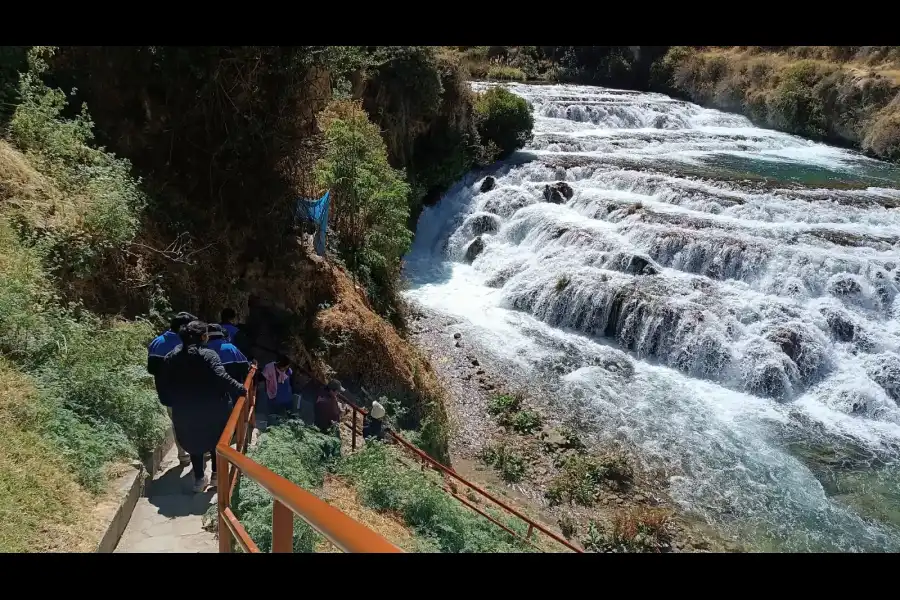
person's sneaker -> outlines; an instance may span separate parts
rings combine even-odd
[[[195,480],[193,487],[193,491],[196,493],[200,493],[204,492],[208,484],[208,481],[205,475],[204,477]]]
[[[209,482],[210,487],[217,487],[217,473],[213,472],[211,475]]]

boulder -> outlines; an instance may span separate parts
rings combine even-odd
[[[657,275],[661,272],[661,268],[653,262],[650,258],[638,255],[632,255],[628,256],[624,256],[620,258],[620,263],[623,272],[635,275]]]
[[[825,318],[833,337],[838,341],[845,342],[852,342],[857,336],[857,326],[837,310],[827,308],[823,308],[819,310]]]
[[[545,185],[543,192],[543,196],[545,201],[557,204],[561,204],[573,197],[574,193],[573,189],[566,183],[561,181],[551,185]]]
[[[900,356],[893,353],[883,353],[869,357],[866,363],[866,371],[870,378],[883,388],[888,395],[896,402],[900,405]]]
[[[494,189],[496,183],[496,179],[491,176],[487,176],[483,181],[480,187],[480,192],[484,193]]]
[[[829,291],[836,296],[844,296],[858,294],[862,291],[860,284],[852,276],[845,274],[841,274],[833,277],[829,283]]]
[[[473,235],[479,236],[485,233],[494,233],[500,229],[500,219],[498,216],[490,214],[480,214],[470,217],[468,224]]]
[[[473,262],[476,257],[484,250],[485,245],[483,240],[481,236],[478,236],[469,244],[466,250],[465,255],[465,260],[469,263]]]

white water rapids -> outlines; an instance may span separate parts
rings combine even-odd
[[[622,439],[640,450],[642,461],[666,474],[672,496],[683,508],[753,548],[789,551],[899,551],[900,541],[900,175],[894,167],[847,151],[753,126],[747,119],[652,94],[589,87],[512,85],[510,89],[528,100],[535,114],[535,137],[529,146],[489,173],[497,179],[492,189],[481,192],[486,173],[472,174],[423,212],[406,266],[410,299],[464,320],[483,344],[556,389],[600,439]]]

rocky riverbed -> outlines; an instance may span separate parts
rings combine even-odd
[[[654,471],[645,469],[636,450],[620,443],[599,442],[580,426],[577,414],[565,413],[553,389],[543,389],[539,378],[530,378],[520,365],[493,355],[477,338],[463,320],[413,304],[409,316],[411,340],[430,358],[447,393],[446,401],[452,429],[450,447],[454,468],[462,475],[502,493],[576,543],[594,551],[734,551],[740,548],[722,541],[690,515],[678,514],[666,491],[666,484]],[[498,397],[515,398],[521,403],[516,414],[538,415],[539,423],[526,421],[524,426],[494,413]],[[642,520],[663,521],[650,535],[642,535]],[[592,466],[597,466],[609,476],[592,477]],[[636,535],[622,529],[636,529]]]

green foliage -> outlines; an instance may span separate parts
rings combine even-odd
[[[482,145],[493,142],[499,150],[499,154],[496,158],[505,158],[516,150],[521,148],[532,139],[534,121],[527,101],[502,87],[497,86],[490,89],[477,97],[475,104],[475,112]]]
[[[388,163],[386,150],[378,129],[369,119],[360,105],[349,101],[334,101],[320,116],[320,125],[326,137],[326,152],[316,165],[316,176],[321,186],[331,189],[333,201],[331,227],[337,238],[340,257],[368,288],[371,301],[385,313],[392,308],[402,255],[409,249],[412,233],[405,227],[410,212],[407,203],[409,188],[403,178],[403,172],[392,168]]]
[[[639,507],[626,511],[621,511],[615,515],[611,531],[607,532],[595,520],[589,523],[587,536],[581,543],[588,552],[659,552],[671,548],[671,535],[669,526],[671,522],[672,513],[668,510],[644,508]]]
[[[104,254],[131,240],[137,231],[139,214],[145,205],[145,199],[139,187],[140,181],[132,177],[130,163],[92,145],[94,125],[85,104],[74,118],[65,118],[64,113],[68,107],[67,95],[60,89],[52,89],[43,83],[42,78],[47,70],[47,61],[54,53],[54,48],[35,46],[28,53],[28,71],[23,74],[19,86],[19,101],[9,126],[10,139],[42,174],[49,177],[66,198],[62,202],[69,214],[69,221],[53,231],[31,229],[27,220],[21,222],[23,230],[44,253],[49,267],[56,272],[65,271],[75,277],[85,276],[100,266]]]
[[[525,72],[518,68],[505,65],[495,65],[490,66],[486,75],[488,79],[507,81],[525,81],[527,78]]]
[[[377,510],[395,513],[419,536],[429,542],[441,552],[530,552],[530,547],[462,505],[442,490],[440,480],[432,473],[408,467],[399,461],[394,449],[376,442],[366,444],[362,450],[341,458],[337,472],[349,478],[355,487],[363,503]]]
[[[322,434],[313,428],[304,426],[302,421],[291,420],[270,428],[261,438],[257,446],[248,452],[248,457],[307,490],[313,492],[322,487],[327,469],[340,454],[340,441],[335,437]],[[263,552],[271,552],[272,538],[272,496],[254,481],[248,478],[242,478],[233,498],[234,511],[250,536]],[[320,538],[319,534],[298,517],[295,516],[293,548],[294,553],[312,553]]]
[[[479,457],[484,463],[494,467],[499,473],[502,479],[510,483],[515,483],[523,480],[527,470],[524,458],[506,445],[498,444],[499,445],[489,446],[485,448],[480,452]]]
[[[768,102],[770,117],[776,126],[789,132],[820,138],[826,134],[828,126],[823,103],[816,90],[816,84],[820,81],[822,74],[815,63],[808,61],[802,61],[790,67],[783,72],[779,83],[770,96]]]
[[[557,293],[561,292],[566,289],[570,283],[571,279],[567,274],[559,276],[555,285],[555,289]]]
[[[609,481],[621,484],[630,481],[633,476],[632,469],[624,456],[614,454],[598,457],[592,457],[577,453],[564,455],[560,465],[561,471],[549,484],[546,495],[552,506],[567,502],[592,507],[604,482]]]
[[[520,410],[522,402],[521,396],[515,395],[503,394],[495,396],[489,400],[488,407],[488,411],[492,416],[501,417],[514,413]]]
[[[530,410],[525,410],[516,414],[512,420],[512,427],[517,433],[528,434],[532,433],[541,427],[543,423],[542,417],[534,411]]]
[[[22,246],[9,226],[0,221],[0,352],[35,380],[40,396],[39,415],[30,421],[40,424],[42,434],[52,440],[76,474],[79,482],[94,491],[101,491],[106,482],[105,467],[113,461],[136,457],[160,444],[166,427],[165,412],[156,397],[151,378],[145,371],[146,343],[155,334],[148,324],[105,322],[76,306],[62,307],[35,252]]]

